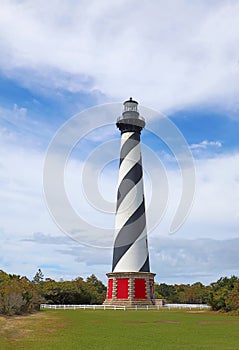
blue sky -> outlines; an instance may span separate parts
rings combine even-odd
[[[238,274],[239,222],[238,208],[239,198],[239,48],[239,28],[238,21],[239,1],[168,1],[137,2],[136,0],[111,2],[107,0],[91,1],[10,1],[3,0],[0,5],[0,205],[0,237],[1,243],[0,268],[10,273],[15,273],[32,277],[39,267],[47,277],[69,279],[94,273],[106,282],[105,273],[111,270],[111,250],[88,246],[73,240],[60,230],[50,216],[45,202],[42,183],[44,160],[49,143],[59,128],[74,115],[94,106],[122,102],[131,95],[143,106],[161,112],[175,124],[186,140],[193,155],[196,173],[196,190],[192,210],[186,222],[173,236],[168,233],[173,214],[180,196],[180,173],[172,152],[163,142],[146,130],[142,134],[143,156],[147,158],[147,146],[159,157],[165,169],[169,186],[169,198],[164,217],[149,236],[151,270],[157,273],[157,281],[173,283],[201,281],[208,284],[223,275]],[[113,234],[114,214],[95,214],[85,199],[79,178],[87,158],[93,150],[108,141],[115,140],[112,149],[108,148],[105,157],[110,163],[102,169],[99,184],[101,195],[111,202],[115,201],[117,178],[117,156],[120,136],[114,125],[117,115],[106,116],[101,127],[79,142],[73,152],[66,170],[66,186],[71,203],[81,215],[100,226],[106,222]],[[158,175],[154,163],[144,158],[145,167],[146,199],[149,203],[152,191],[160,191],[162,186],[159,178],[159,186],[150,183],[150,173]],[[157,131],[160,127],[159,118],[144,115],[149,128]],[[92,165],[92,175],[103,160],[104,156]],[[89,180],[89,187],[93,186],[94,175]]]

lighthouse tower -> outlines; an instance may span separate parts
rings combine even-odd
[[[107,296],[104,304],[109,305],[123,305],[127,306],[136,305],[152,305],[154,292],[153,288],[155,273],[150,273],[149,254],[148,249],[145,207],[143,179],[140,138],[141,131],[145,125],[145,120],[140,115],[138,111],[138,103],[131,98],[125,102],[122,116],[118,118],[116,124],[121,133],[121,140],[120,161],[117,200],[114,247],[113,254],[112,272],[107,274],[108,280]]]

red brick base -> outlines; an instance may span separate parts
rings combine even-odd
[[[104,300],[104,305],[120,305],[124,306],[143,305],[154,305],[154,278],[155,274],[148,272],[113,272],[107,274],[108,280],[107,296],[105,302]]]

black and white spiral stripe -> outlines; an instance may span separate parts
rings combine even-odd
[[[115,236],[112,272],[150,272],[147,238],[143,184],[140,139],[140,132],[128,131],[122,133],[121,144],[120,163],[117,202]]]

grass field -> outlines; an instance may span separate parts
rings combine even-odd
[[[154,311],[143,311],[83,310],[46,310],[30,316],[8,318],[0,317],[0,350],[16,350],[20,349],[33,350],[76,350],[80,349],[115,350],[168,349],[235,349],[239,349],[239,317],[207,312],[173,311],[166,310]]]

